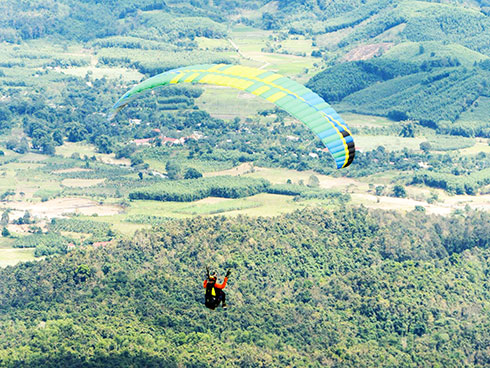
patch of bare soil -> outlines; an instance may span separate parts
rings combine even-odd
[[[251,172],[253,167],[252,164],[248,163],[243,163],[238,166],[230,169],[220,171],[204,173],[203,176],[207,177],[222,176],[227,175],[236,176],[245,174]]]
[[[229,201],[231,200],[226,198],[212,197],[209,197],[202,199],[195,202],[197,204],[213,204]]]
[[[114,154],[107,155],[105,154],[101,154],[96,157],[102,162],[106,164],[114,165],[125,166],[129,167],[131,164],[130,160],[126,158],[116,159],[114,155]]]
[[[384,52],[390,49],[394,44],[390,42],[381,42],[383,43],[370,44],[366,45],[362,45],[352,50],[346,54],[343,58],[343,60],[347,61],[366,60],[382,54]]]

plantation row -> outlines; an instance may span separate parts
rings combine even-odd
[[[79,245],[89,245],[95,242],[111,240],[115,235],[109,224],[105,223],[87,220],[82,220],[74,218],[64,219],[54,218],[49,225],[49,233],[42,233],[40,227],[38,233],[28,235],[17,238],[13,244],[13,248],[35,248],[34,254],[36,257],[47,256],[55,254],[66,254],[68,250],[68,245],[71,243]],[[76,239],[70,236],[62,235],[62,232],[83,233],[89,237],[82,241],[76,237]]]
[[[166,182],[149,187],[136,190],[129,194],[129,198],[135,200],[148,200],[171,201],[188,202],[197,200],[212,196],[227,198],[239,198],[253,195],[264,192],[270,184],[266,181],[262,179],[245,178],[226,176],[215,177]]]
[[[55,232],[59,232],[63,231],[68,232],[84,233],[98,235],[103,235],[107,234],[110,230],[110,225],[106,223],[87,220],[82,220],[74,218],[67,219],[61,218],[53,218],[49,226],[49,230]]]
[[[133,191],[129,194],[129,198],[133,200],[151,200],[166,201],[189,202],[194,201],[208,197],[239,198],[251,196],[261,193],[266,193],[287,195],[294,196],[299,199],[309,199],[313,198],[324,199],[333,199],[345,202],[349,200],[349,196],[336,192],[325,191],[315,187],[311,183],[311,186],[289,184],[279,185],[271,185],[267,180],[245,177],[223,176],[215,177],[192,179],[168,181],[156,184],[152,186],[138,189]]]
[[[425,171],[414,174],[412,178],[412,184],[422,183],[428,186],[443,189],[451,193],[474,195],[478,193],[478,189],[489,184],[490,184],[490,168],[488,168],[469,175],[458,175],[429,171]]]
[[[490,137],[487,117],[482,121],[453,124],[465,112],[478,108],[478,98],[490,96],[490,72],[485,62],[471,68],[461,67],[456,59],[444,58],[429,62],[413,63],[384,59],[350,62],[335,66],[313,77],[307,85],[328,101],[341,101],[344,108],[361,113],[386,116],[394,120],[417,120],[422,124],[436,129],[443,134]],[[485,104],[478,109],[487,108]]]
[[[35,248],[35,253],[34,253],[36,257],[52,255],[53,254],[62,254],[66,253],[68,243],[73,242],[71,238],[63,236],[58,233],[49,233],[47,234],[33,234],[21,237],[15,240],[13,244],[13,248]]]

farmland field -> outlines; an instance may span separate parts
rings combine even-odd
[[[24,262],[31,261],[35,260],[34,253],[34,249],[4,249],[0,248],[0,267],[12,266],[20,262]]]

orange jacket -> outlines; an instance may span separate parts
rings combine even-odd
[[[228,277],[225,277],[223,283],[221,284],[215,283],[215,285],[214,287],[218,289],[224,289],[227,283]],[[208,287],[207,286],[208,279],[206,279],[203,284],[204,288]]]

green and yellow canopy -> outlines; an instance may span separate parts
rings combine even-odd
[[[334,158],[338,168],[344,168],[351,164],[355,155],[355,147],[353,139],[347,125],[331,106],[315,93],[301,84],[279,74],[254,68],[237,65],[219,64],[212,64],[208,65],[195,65],[171,70],[157,75],[146,80],[135,86],[123,95],[113,107],[112,117],[132,100],[144,91],[169,84],[184,83],[197,83],[230,87],[245,91],[261,97],[275,104],[286,111],[309,127],[325,145]]]

